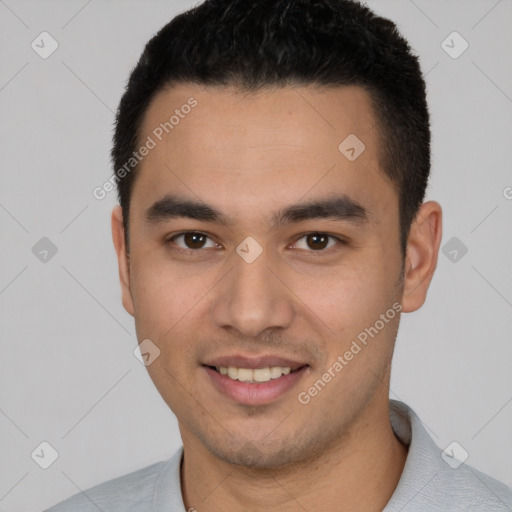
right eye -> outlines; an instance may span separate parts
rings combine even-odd
[[[188,231],[177,234],[168,239],[168,243],[174,244],[179,248],[174,250],[176,250],[188,252],[206,248],[217,248],[220,246],[204,233],[192,231]],[[210,241],[210,245],[208,245],[208,240]]]

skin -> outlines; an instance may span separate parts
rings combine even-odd
[[[358,87],[286,87],[244,95],[233,88],[178,84],[159,93],[150,105],[142,124],[141,141],[193,95],[199,104],[142,160],[133,190],[129,216],[130,244],[127,252],[120,206],[112,214],[113,238],[118,257],[123,306],[135,319],[138,340],[151,339],[162,352],[147,370],[164,400],[177,416],[184,447],[182,490],[186,509],[193,507],[200,512],[254,510],[341,510],[381,511],[394,492],[408,452],[394,435],[390,425],[388,392],[392,354],[400,315],[396,315],[306,406],[298,401],[298,392],[307,391],[350,346],[353,340],[397,302],[404,312],[416,311],[423,303],[436,265],[441,235],[441,206],[432,200],[422,205],[409,233],[405,261],[401,254],[399,240],[398,193],[379,166],[379,134],[366,92]],[[202,365],[206,359],[231,354],[271,354],[305,361],[309,366],[297,384],[270,404],[254,406],[236,403],[213,387]],[[292,204],[323,198],[333,194],[345,194],[368,210],[367,222],[313,218],[272,228],[271,214]],[[145,210],[168,193],[210,204],[233,220],[229,225],[183,218],[148,223]],[[337,148],[348,134],[355,134],[367,147],[355,161],[349,161]],[[256,239],[263,251],[253,263],[246,263],[235,250],[248,235]],[[197,231],[207,235],[204,248],[186,250],[184,237],[168,240],[183,231]],[[333,239],[321,250],[305,235],[322,232],[346,241],[345,245]]]

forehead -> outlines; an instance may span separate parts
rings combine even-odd
[[[151,138],[156,144],[140,164],[135,188],[144,196],[154,200],[171,192],[231,205],[235,212],[251,203],[256,207],[265,201],[277,204],[295,202],[306,195],[325,194],[335,188],[359,201],[376,203],[392,198],[393,190],[380,167],[379,156],[380,140],[368,93],[360,87],[284,87],[247,93],[231,87],[216,87],[193,84],[178,84],[159,92],[150,104],[143,121],[139,143]],[[388,187],[387,193],[382,194],[382,189]]]
[[[288,145],[289,151],[306,150],[315,146],[323,152],[329,144],[336,151],[339,143],[350,134],[365,138],[365,146],[376,146],[378,135],[368,93],[360,87],[354,86],[330,88],[316,86],[268,88],[255,92],[242,91],[233,87],[203,86],[196,84],[178,84],[159,92],[150,104],[142,124],[142,134],[160,133],[176,154],[189,149],[180,144],[184,138],[201,138],[201,144],[199,148],[202,152],[225,153],[234,147],[249,154],[264,145],[271,151],[274,146],[281,150]],[[189,107],[192,102],[195,106]]]

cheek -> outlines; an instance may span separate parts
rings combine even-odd
[[[199,322],[207,313],[204,309],[207,303],[201,300],[208,288],[208,279],[199,272],[180,271],[165,262],[147,258],[133,258],[132,293],[135,311],[135,326],[138,340],[150,339],[160,350],[158,358],[147,367],[148,373],[165,400],[173,410],[181,403],[183,391],[187,386],[190,376],[188,372],[196,363],[195,347],[193,341],[199,327]]]
[[[325,330],[332,336],[343,335],[343,339],[356,335],[362,329],[371,324],[392,305],[394,293],[390,293],[391,280],[389,271],[384,267],[379,259],[371,260],[361,257],[356,263],[343,265],[336,268],[326,269],[313,275],[305,273],[297,274],[291,287],[302,300],[307,307],[317,318],[321,320]]]
[[[142,256],[132,260],[132,272],[131,287],[134,304],[137,331],[141,336],[160,338],[165,337],[176,329],[180,329],[182,325],[189,324],[194,317],[204,313],[201,308],[205,308],[205,301],[201,300],[214,285],[214,277],[190,265],[173,266],[162,258],[150,258]]]

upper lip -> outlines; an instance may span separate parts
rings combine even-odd
[[[228,367],[230,366],[242,368],[255,369],[269,367],[289,367],[294,370],[306,365],[306,363],[282,357],[270,355],[253,356],[232,355],[228,356],[217,357],[210,359],[203,363],[205,366],[224,367]]]

